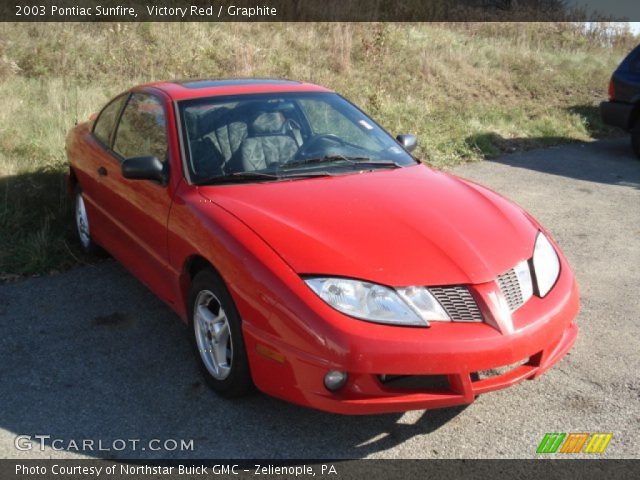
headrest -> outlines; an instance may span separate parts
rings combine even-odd
[[[284,115],[280,112],[264,112],[257,116],[252,125],[254,133],[259,134],[281,133],[285,120]]]

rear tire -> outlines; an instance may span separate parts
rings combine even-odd
[[[231,398],[243,396],[251,392],[253,388],[241,326],[241,321],[234,303],[221,278],[212,269],[205,269],[195,275],[189,292],[188,309],[192,340],[200,368],[207,384],[217,393],[224,397]]]
[[[101,249],[93,240],[90,233],[90,224],[81,188],[79,184],[75,187],[74,198],[74,216],[76,228],[76,232],[81,247],[84,252],[92,255],[96,255],[100,253]]]
[[[635,122],[635,123],[631,131],[631,145],[634,153],[640,160],[640,119]]]

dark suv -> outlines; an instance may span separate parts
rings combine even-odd
[[[631,133],[631,142],[634,153],[640,158],[640,44],[627,56],[614,72],[611,78],[609,86],[609,101],[602,102],[600,106],[601,115],[604,122],[609,125],[620,127]]]

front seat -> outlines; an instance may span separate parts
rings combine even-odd
[[[244,171],[251,171],[264,169],[273,164],[282,164],[292,159],[298,149],[298,145],[294,139],[283,131],[286,120],[282,112],[265,112],[258,115],[250,126],[250,136],[243,141],[240,147],[242,167]]]

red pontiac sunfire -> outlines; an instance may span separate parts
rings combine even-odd
[[[133,88],[110,101],[93,121],[80,124],[69,133],[66,146],[70,163],[69,186],[75,198],[75,218],[80,242],[88,252],[103,247],[188,322],[201,367],[210,387],[224,396],[239,396],[254,386],[265,393],[314,408],[345,414],[367,414],[443,407],[471,403],[477,395],[537,377],[565,355],[576,339],[579,302],[576,283],[567,261],[550,235],[526,212],[488,189],[421,164],[410,155],[417,142],[412,134],[394,138],[353,104],[323,87],[294,81],[243,79],[154,83]]]

